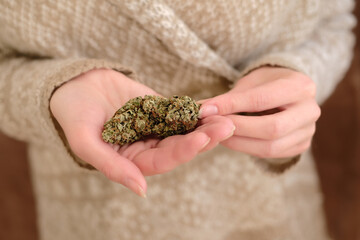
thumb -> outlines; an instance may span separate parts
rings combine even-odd
[[[227,115],[235,112],[235,105],[236,107],[235,100],[240,97],[239,96],[235,96],[233,92],[228,92],[212,98],[210,99],[206,99],[201,101],[202,106],[201,104],[199,115],[200,118],[203,118],[214,115]]]

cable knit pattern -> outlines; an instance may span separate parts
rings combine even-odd
[[[356,22],[350,13],[355,1],[350,0],[228,0],[199,1],[193,0],[137,0],[131,1],[103,0],[53,0],[39,1],[3,0],[0,4],[0,130],[11,136],[29,142],[29,155],[36,194],[40,235],[43,240],[84,239],[94,240],[111,239],[133,240],[142,239],[166,240],[171,239],[222,240],[252,239],[267,240],[328,240],[324,225],[321,196],[311,155],[307,152],[298,163],[283,174],[275,175],[265,168],[259,168],[253,157],[219,147],[168,173],[147,178],[149,186],[148,199],[142,200],[121,186],[111,182],[96,171],[89,171],[77,166],[61,140],[52,120],[48,105],[52,92],[61,85],[82,73],[95,68],[108,68],[115,69],[167,96],[185,94],[198,99],[211,97],[229,90],[232,84],[250,71],[264,65],[282,66],[306,73],[315,81],[318,87],[318,101],[323,102],[336,86],[349,66],[354,39],[350,31]]]

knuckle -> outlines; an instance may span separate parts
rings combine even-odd
[[[239,108],[241,108],[240,100],[238,95],[234,93],[228,93],[221,96],[219,103],[217,105],[219,112],[220,115],[225,115],[239,112]]]
[[[313,124],[310,129],[310,133],[311,139],[312,137],[315,133],[316,129],[316,125],[314,124]]]
[[[273,141],[271,141],[269,142],[264,144],[264,146],[261,153],[261,157],[266,158],[274,158],[278,152],[278,148],[277,144]]]
[[[318,104],[315,99],[311,99],[311,100],[305,102],[307,109],[307,111],[309,115],[309,121],[314,122],[315,122],[320,118],[321,114],[321,108]]]
[[[320,118],[321,114],[321,109],[319,105],[317,104],[316,103],[314,110],[315,121],[316,121]]]
[[[310,148],[311,144],[311,140],[309,140],[305,142],[301,145],[300,146],[299,152],[302,153],[306,151]]]
[[[113,177],[113,175],[111,167],[110,167],[107,165],[102,165],[98,167],[98,170],[107,178],[111,180]]]
[[[233,138],[228,138],[230,139],[227,139],[219,143],[221,145],[227,148],[231,149],[235,151],[241,151],[241,147],[240,149],[239,146]]]
[[[102,172],[105,176],[107,178],[110,180],[115,181],[114,175],[112,169],[109,167],[103,167],[102,170]]]
[[[302,79],[302,85],[303,93],[307,96],[311,98],[315,98],[316,94],[316,84],[309,78],[305,76],[304,76],[300,79]]]
[[[268,135],[267,137],[272,140],[277,139],[281,137],[285,134],[285,127],[283,121],[280,120],[276,118],[274,119],[273,119],[268,129]]]
[[[236,96],[232,95],[228,95],[226,98],[225,104],[222,105],[223,109],[222,113],[233,113],[237,112],[238,104],[238,98]],[[229,104],[226,104],[227,103]]]
[[[98,170],[107,178],[112,181],[116,182],[120,182],[120,181],[119,177],[115,174],[113,167],[109,166],[111,165],[106,164],[101,166],[100,166]]]
[[[263,94],[255,94],[253,93],[248,95],[249,105],[250,109],[254,111],[260,111],[264,109],[266,105],[269,101],[268,97]]]
[[[231,94],[222,94],[224,95],[220,95],[217,99],[217,103],[215,104],[218,109],[218,113],[221,115],[224,115],[235,112],[235,111],[237,104],[237,98]]]

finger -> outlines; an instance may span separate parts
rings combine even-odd
[[[306,140],[298,144],[297,144],[285,151],[284,151],[282,155],[288,157],[290,157],[298,155],[302,153],[303,153],[310,148],[311,144],[311,139],[306,139]]]
[[[201,125],[195,130],[197,131],[201,131],[205,133],[209,136],[211,140],[207,146],[200,151],[204,152],[207,151],[217,146],[219,142],[223,141],[233,136],[235,129],[235,127],[233,123],[229,118],[221,116],[211,116],[209,117],[201,120],[200,123]]]
[[[231,91],[213,98],[202,104],[200,111],[200,117],[203,118],[208,116],[217,114],[222,115],[227,115],[242,112],[258,112],[279,107],[297,102],[299,99],[313,98],[315,94],[315,84],[309,80],[300,80],[278,79],[242,92],[235,91]]]
[[[290,157],[297,154],[302,153],[300,152],[294,154],[288,155],[290,150],[301,143],[311,140],[313,135],[315,131],[315,124],[311,124],[290,134],[290,135],[274,141],[243,137],[234,136],[222,142],[223,145],[231,149],[249,154],[263,158],[275,158]]]
[[[209,143],[210,139],[206,134],[199,132],[194,132],[187,135],[181,136],[175,136],[165,139],[163,144],[161,144],[155,148],[148,149],[135,156],[132,163],[136,164],[144,175],[148,176],[167,172],[173,169],[179,165],[189,161],[194,158],[203,147]]]
[[[200,151],[206,151],[216,146],[219,142],[224,140],[232,136],[235,128],[231,120],[226,117],[220,116],[212,116],[200,121],[200,126],[194,131],[199,131],[203,132],[210,137],[210,142]],[[164,140],[157,146],[160,140],[158,139],[145,139],[147,140],[138,141],[131,144],[127,144],[121,147],[118,145],[113,145],[113,148],[120,154],[124,157],[133,161],[134,157],[145,150],[152,148],[159,147],[164,145]]]
[[[130,160],[131,161],[139,154],[144,151],[156,147],[160,140],[161,139],[144,139],[146,140],[137,141],[130,144],[126,144],[118,148],[120,149],[116,151],[120,154],[120,155]]]
[[[315,122],[319,117],[321,112],[319,107],[314,100],[308,100],[308,101],[293,105],[284,110],[284,111],[269,115],[261,116],[250,116],[232,115],[226,116],[232,120],[236,128],[234,135],[238,136],[262,139],[267,140],[274,140],[279,139],[285,136],[290,134],[298,129]]]
[[[209,150],[215,147],[220,141],[224,140],[232,135],[234,130],[234,126],[230,119],[219,116],[214,116],[205,121],[204,123],[193,132],[185,135],[173,136],[160,141],[155,148],[143,152],[138,155],[136,155],[133,161],[141,170],[146,175],[151,175],[163,173],[169,171],[178,166],[191,160],[200,152]]]
[[[127,159],[121,156],[115,151],[111,145],[102,141],[100,132],[85,126],[80,126],[74,129],[78,130],[66,135],[72,149],[76,155],[93,166],[105,175],[109,179],[115,182],[117,182],[127,187],[140,196],[145,197],[147,187],[146,180],[137,166]]]
[[[211,149],[216,146],[219,142],[224,140],[232,136],[234,132],[235,128],[231,120],[226,117],[220,116],[212,116],[200,121],[200,126],[194,131],[199,131],[203,132],[210,138],[210,142],[200,151],[206,151]],[[121,147],[117,145],[113,146],[114,149],[125,158],[132,160],[140,153],[147,149],[165,146],[167,145],[169,140],[164,140],[159,144],[160,139],[147,139],[142,141],[138,141],[131,144],[127,144]],[[175,138],[171,138],[172,141]]]

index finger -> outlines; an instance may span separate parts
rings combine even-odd
[[[204,124],[192,132],[184,135],[177,135],[166,138],[158,142],[157,145],[152,148],[139,153],[133,160],[133,161],[145,175],[153,175],[167,172],[182,164],[183,164],[191,160],[198,154],[203,151],[207,151],[215,147],[219,142],[224,140],[233,135],[235,128],[231,120],[225,117],[217,116],[206,118]]]
[[[258,112],[280,107],[286,105],[293,103],[305,98],[315,97],[315,85],[311,80],[287,79],[278,79],[245,91],[239,92],[235,89],[224,94],[215,97],[202,104],[200,111],[200,117],[203,118],[214,114],[227,115],[242,112]]]

